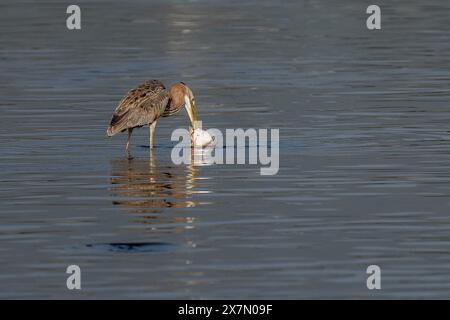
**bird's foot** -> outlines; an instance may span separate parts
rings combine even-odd
[[[131,160],[135,158],[131,155],[131,154],[127,148],[126,150],[126,154],[127,160]]]

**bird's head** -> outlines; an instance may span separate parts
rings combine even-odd
[[[193,129],[197,128],[197,114],[195,100],[194,96],[191,89],[183,82],[180,82],[173,85],[170,91],[171,97],[175,102],[177,104],[181,106],[184,105],[190,119]]]

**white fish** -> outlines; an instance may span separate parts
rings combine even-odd
[[[192,131],[191,129],[191,138],[194,146],[199,147],[205,147],[211,144],[214,140],[210,134],[206,131],[203,130],[199,128],[196,129]]]

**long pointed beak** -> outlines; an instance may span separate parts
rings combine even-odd
[[[192,99],[187,99],[187,103],[185,105],[189,117],[193,128],[195,130],[197,127],[197,121],[198,121],[196,108],[195,101]]]

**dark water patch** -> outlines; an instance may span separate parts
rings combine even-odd
[[[108,252],[131,253],[137,253],[160,252],[167,252],[175,250],[177,246],[171,243],[161,242],[144,242],[140,243],[136,242],[131,242],[127,243],[116,243],[94,244],[88,244],[84,247],[97,251]]]

